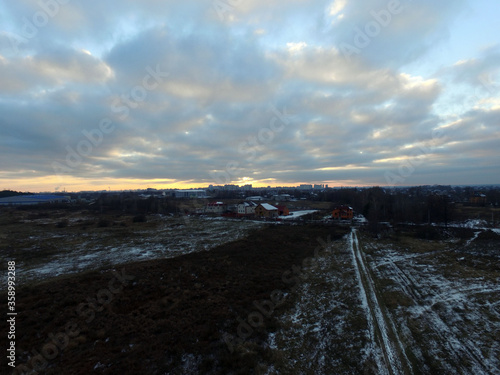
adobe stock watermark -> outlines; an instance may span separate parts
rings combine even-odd
[[[13,371],[13,375],[35,374],[44,373],[49,363],[48,361],[53,360],[73,342],[78,346],[78,338],[81,334],[82,329],[75,320],[70,320],[65,324],[64,329],[56,333],[50,332],[46,341],[39,351],[33,348],[31,352],[33,355],[28,361],[17,366]],[[85,302],[80,303],[75,310],[79,318],[85,319],[85,323],[89,324],[95,319],[96,313],[104,311],[104,305],[109,305],[117,294],[121,293],[124,286],[127,286],[130,281],[135,279],[135,276],[126,274],[125,269],[121,269],[121,274],[116,271],[112,271],[114,276],[108,283],[107,288],[100,289],[96,294],[95,298],[88,297]]]
[[[228,19],[230,14],[234,13],[237,7],[243,3],[243,0],[213,0],[212,5],[212,6],[217,13],[218,17],[219,17],[220,21],[224,21]]]
[[[445,135],[442,129],[433,129],[432,134],[431,147],[426,146],[423,142],[419,142],[410,156],[401,163],[395,171],[386,171],[383,175],[388,186],[394,186],[404,183],[416,170],[420,166],[424,163],[425,156],[430,155],[435,149],[440,139],[442,139]]]
[[[246,320],[238,317],[237,337],[228,333],[223,333],[223,339],[229,351],[232,353],[237,349],[244,350],[243,344],[250,338],[254,330],[265,326],[265,318],[269,319],[274,314],[275,308],[281,305],[285,300],[287,295],[284,291],[276,289],[270,293],[269,300],[253,301],[254,310],[248,314]],[[326,242],[320,237],[316,238],[319,244],[314,250],[314,256],[303,259],[301,266],[294,265],[282,274],[282,281],[286,284],[289,291],[294,292],[298,289],[302,282],[309,278],[308,271],[317,265],[317,258],[321,255],[320,251],[331,249],[332,245],[331,236],[328,236]]]
[[[353,54],[359,55],[363,49],[369,46],[374,38],[375,38],[379,35],[381,31],[389,25],[393,19],[393,16],[397,15],[403,12],[407,6],[405,6],[398,0],[389,0],[385,8],[377,11],[375,10],[370,11],[371,19],[361,29],[358,25],[354,29],[355,34],[353,39],[352,44],[344,42],[340,44],[339,48],[346,60],[350,62]],[[406,0],[408,3],[414,0]]]
[[[296,117],[288,113],[285,107],[282,113],[273,105],[269,105],[268,112],[272,112],[274,115],[270,120],[268,126],[262,128],[258,131],[256,136],[249,136],[246,140],[239,143],[238,148],[239,155],[240,154],[247,157],[244,159],[248,162],[254,161],[257,156],[257,151],[259,147],[271,144],[275,138],[275,136],[283,131],[291,122]],[[236,161],[229,161],[226,165],[225,170],[221,171],[211,171],[209,174],[213,181],[217,184],[229,184],[237,174],[241,164]]]
[[[39,0],[37,3],[40,10],[34,12],[30,18],[26,17],[22,17],[23,25],[21,29],[21,34],[9,33],[9,37],[12,48],[15,54],[19,52],[19,46],[22,44],[28,44],[31,39],[35,38],[38,34],[40,29],[46,27],[51,19],[57,16],[62,6],[67,4],[72,0]]]
[[[100,120],[98,124],[94,129],[81,131],[82,139],[73,147],[69,145],[65,146],[66,154],[64,163],[56,161],[52,162],[52,167],[60,182],[62,182],[62,175],[71,173],[83,163],[84,159],[90,156],[94,150],[102,144],[105,136],[111,134],[116,128],[114,121],[109,117],[105,117]],[[114,100],[109,110],[121,121],[125,120],[129,115],[132,109],[136,108],[148,98],[148,92],[155,90],[171,73],[162,71],[160,65],[156,65],[155,69],[149,66],[145,69],[146,73],[143,78],[141,84],[132,88],[128,94],[121,95],[119,99]]]

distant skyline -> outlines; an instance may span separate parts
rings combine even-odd
[[[500,184],[500,32],[498,3],[493,0],[383,0],[289,0],[201,0],[194,2],[171,0],[120,1],[46,0],[0,2],[0,190],[40,191],[124,190],[146,188],[191,188],[212,185],[295,186],[302,184],[326,184],[330,186],[457,185]]]

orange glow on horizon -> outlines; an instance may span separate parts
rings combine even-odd
[[[160,190],[163,189],[185,189],[206,188],[210,185],[218,186],[215,182],[180,181],[163,179],[148,180],[130,179],[113,179],[95,180],[80,178],[62,179],[57,176],[42,177],[23,179],[17,179],[5,181],[0,185],[0,190],[12,190],[16,191],[37,193],[46,192],[61,192],[100,191],[104,190],[121,191],[134,190],[152,188]],[[361,181],[351,180],[335,181],[313,182],[301,181],[294,183],[282,182],[272,179],[273,180],[247,181],[234,181],[229,184],[242,186],[247,184],[251,184],[253,188],[280,187],[290,188],[297,187],[302,184],[323,184],[332,187],[363,187],[374,186],[374,184],[366,184]]]

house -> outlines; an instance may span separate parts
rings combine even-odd
[[[476,205],[482,206],[486,205],[487,201],[487,199],[486,195],[477,193],[472,197],[470,199],[470,203]]]
[[[252,201],[248,202],[244,202],[237,205],[237,213],[238,217],[251,216],[255,214],[255,209],[258,205],[258,204]]]
[[[284,205],[277,205],[276,208],[277,206],[279,216],[288,216],[290,213],[288,207]]]
[[[349,220],[353,219],[353,210],[352,208],[348,206],[342,205],[343,206],[338,206],[332,210],[332,218],[335,219]]]
[[[222,202],[210,202],[212,203],[208,203],[205,208],[205,213],[214,214],[221,214],[225,212],[227,208],[227,205]]]
[[[252,196],[245,198],[249,201],[260,201],[264,200],[264,198],[260,196]]]
[[[293,198],[288,194],[276,194],[278,195],[273,195],[272,199],[277,202],[284,201],[289,201]]]
[[[275,218],[279,216],[279,212],[277,207],[274,206],[267,203],[260,203],[255,209],[255,214],[257,217],[270,218]]]

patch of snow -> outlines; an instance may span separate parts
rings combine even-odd
[[[244,220],[226,220],[222,218],[191,218],[187,224],[181,219],[174,219],[167,217],[164,225],[157,229],[135,232],[138,236],[131,241],[127,238],[114,238],[108,233],[97,234],[93,233],[80,235],[86,239],[73,248],[66,251],[61,251],[43,259],[43,263],[17,263],[21,276],[17,279],[20,284],[29,280],[37,280],[94,269],[109,265],[114,265],[141,260],[168,258],[199,251],[205,251],[222,244],[242,238],[252,229],[263,226],[263,222]],[[0,281],[0,289],[5,288],[6,283],[5,279]],[[64,237],[61,241],[61,248],[64,248]]]
[[[475,231],[474,234],[474,236],[466,242],[465,247],[469,246],[471,242],[472,243],[476,238],[477,240],[478,235],[482,232],[480,231]]]
[[[488,223],[484,220],[477,219],[473,220],[470,220],[466,221],[463,225],[465,228],[469,228],[473,229],[478,228],[484,228],[487,224]]]
[[[316,210],[301,210],[303,211],[298,211],[290,212],[290,215],[286,216],[281,216],[280,218],[284,220],[292,220],[302,216],[304,216],[318,211]]]

